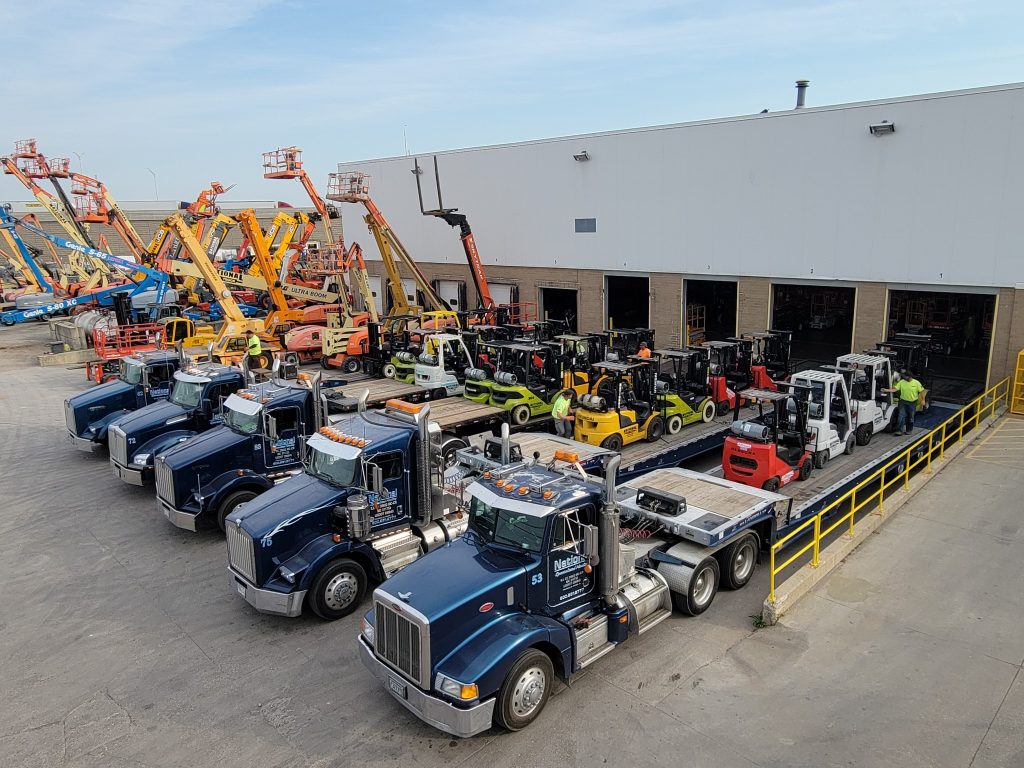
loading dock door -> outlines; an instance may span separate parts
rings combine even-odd
[[[686,279],[684,287],[684,316],[687,328],[688,343],[694,345],[706,340],[724,340],[737,334],[736,320],[737,316],[737,283],[733,281],[711,280],[696,280]],[[745,329],[741,332],[756,332],[766,330],[761,328]]]
[[[577,305],[577,291],[573,289],[542,287],[540,291],[540,315],[542,319],[562,321],[568,321],[569,330],[574,333],[577,329],[576,320],[578,310]]]
[[[452,310],[457,312],[468,309],[466,293],[466,286],[465,282],[457,280],[434,280],[433,285],[435,290],[442,299],[448,303]]]
[[[377,275],[368,275],[370,288],[373,294],[377,312],[379,317],[385,313],[385,300],[383,289],[383,280],[381,276]]]
[[[855,288],[796,284],[774,284],[772,302],[773,315],[772,328],[793,331],[792,354],[794,370],[828,364],[834,365],[837,357],[852,351],[852,335],[856,292]]]
[[[518,295],[517,286],[512,284],[494,283],[489,283],[489,287],[492,298],[497,306],[506,305],[517,303],[518,299]]]
[[[650,299],[649,278],[645,276],[605,275],[606,308],[607,326],[618,328],[650,328]]]

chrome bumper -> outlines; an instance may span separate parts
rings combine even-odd
[[[488,730],[492,725],[495,699],[489,699],[467,709],[458,708],[451,704],[422,690],[399,675],[378,659],[363,637],[358,637],[360,658],[363,664],[381,683],[387,692],[400,703],[424,722],[442,731],[458,737],[467,738]]]
[[[67,437],[75,449],[83,452],[92,453],[99,451],[104,447],[102,443],[96,442],[89,438],[82,438],[68,432]]]
[[[112,471],[115,477],[127,483],[138,486],[144,486],[146,477],[146,469],[137,469],[130,467],[126,467],[117,463],[115,459],[111,458],[110,463]]]
[[[301,615],[303,602],[307,591],[303,590],[289,593],[282,593],[270,590],[260,589],[254,586],[236,572],[229,568],[229,578],[232,589],[245,599],[253,608],[262,613],[292,617]]]
[[[157,501],[160,508],[167,520],[177,527],[191,531],[196,531],[196,516],[192,514],[178,510],[161,498],[157,496]]]

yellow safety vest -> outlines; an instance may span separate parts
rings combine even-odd
[[[248,354],[252,356],[260,355],[262,351],[261,341],[257,335],[248,336],[247,342]]]

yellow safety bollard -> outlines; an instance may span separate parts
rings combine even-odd
[[[820,533],[821,515],[819,514],[814,517],[814,525],[813,554],[811,566],[815,568],[820,565],[820,560],[819,556],[820,552]]]

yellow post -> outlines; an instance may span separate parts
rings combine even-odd
[[[904,490],[908,490],[910,468],[911,466],[911,452],[908,448],[905,455],[905,461],[906,461],[904,473]]]
[[[930,474],[932,471],[931,466],[931,462],[933,447],[934,430],[929,432],[928,439],[928,446],[926,454],[926,472]]]
[[[815,568],[820,565],[819,552],[820,554],[820,536],[821,514],[817,514],[814,519],[814,525],[813,554],[811,566]]]
[[[776,578],[775,561],[776,548],[774,544],[770,548],[770,562],[769,566],[770,576],[770,589],[768,598],[770,602],[775,602],[775,576]]]
[[[849,526],[849,534],[850,538],[853,538],[854,534],[855,519],[857,507],[856,498],[859,487],[854,487],[851,498],[851,508]]]

